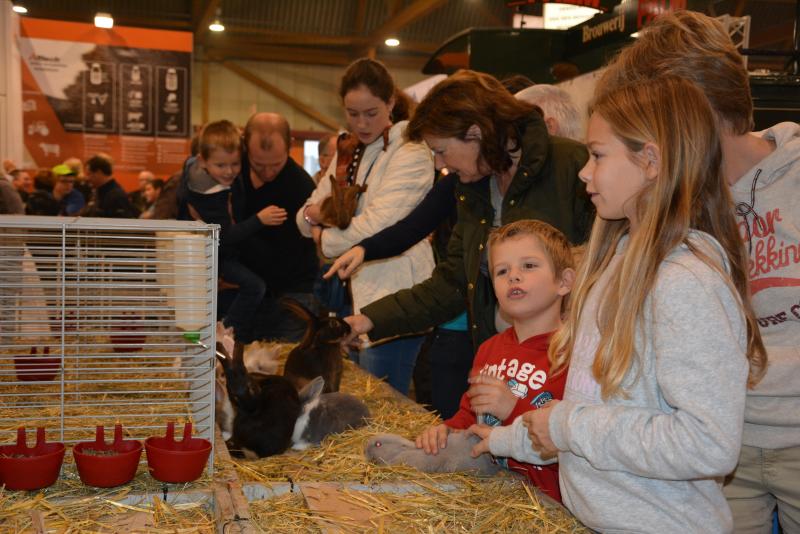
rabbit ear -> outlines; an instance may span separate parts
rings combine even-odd
[[[318,376],[301,389],[299,393],[301,404],[306,404],[318,398],[324,389],[325,382],[323,376]]]

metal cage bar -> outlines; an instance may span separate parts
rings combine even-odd
[[[18,426],[46,426],[49,439],[70,443],[93,440],[96,425],[123,424],[129,436],[139,439],[162,434],[168,420],[193,420],[196,435],[214,441],[214,381],[218,226],[192,222],[20,216],[0,216],[0,442],[12,442]]]

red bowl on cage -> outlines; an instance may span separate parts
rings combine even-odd
[[[50,350],[46,345],[41,356],[37,355],[37,347],[32,347],[30,351],[31,357],[16,355],[14,358],[16,373],[19,380],[24,381],[53,381],[60,369],[61,365],[61,357],[48,357]]]
[[[115,424],[114,441],[109,444],[105,443],[103,426],[97,426],[95,441],[77,443],[73,449],[73,454],[79,475],[84,484],[91,486],[106,488],[122,485],[132,480],[136,473],[142,451],[142,443],[137,440],[122,440],[122,424]]]
[[[141,351],[146,340],[146,335],[139,333],[143,327],[137,323],[137,316],[133,313],[129,312],[127,313],[123,312],[124,314],[116,319],[120,322],[114,327],[115,332],[110,334],[110,338],[114,352],[121,353],[134,352]]]
[[[169,422],[167,426],[167,432],[165,437],[150,437],[145,440],[145,446],[150,473],[156,480],[172,483],[181,483],[193,481],[201,476],[212,449],[212,443],[205,439],[191,437],[192,423],[187,422],[184,427],[183,439],[175,442],[174,435],[174,422]]]
[[[57,480],[65,453],[65,447],[63,443],[46,443],[45,436],[45,429],[41,427],[37,428],[37,435],[36,446],[28,447],[26,443],[25,428],[21,426],[17,433],[17,444],[0,446],[0,482],[5,484],[6,489],[13,490],[35,490],[50,486]]]

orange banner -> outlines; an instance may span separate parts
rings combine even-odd
[[[114,161],[114,176],[127,189],[137,188],[136,177],[141,170],[149,170],[162,179],[179,170],[189,151],[190,123],[192,33],[184,32],[118,27],[108,30],[96,28],[89,24],[26,18],[21,20],[20,52],[22,57],[23,111],[25,146],[38,167],[52,167],[70,157],[77,157],[84,161],[98,152],[109,154]]]

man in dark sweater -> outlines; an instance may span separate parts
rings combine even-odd
[[[319,265],[313,241],[300,234],[293,220],[284,220],[280,225],[262,227],[251,239],[248,246],[242,246],[240,259],[247,267],[261,276],[267,286],[267,295],[262,303],[255,326],[256,338],[298,341],[302,338],[306,324],[286,312],[278,300],[282,297],[293,298],[315,311],[317,307],[312,291],[315,276]],[[234,201],[245,219],[271,205],[281,208],[287,213],[296,213],[315,188],[313,181],[307,172],[288,155],[291,142],[289,125],[285,118],[275,113],[257,113],[250,118],[244,131],[244,154],[240,178],[234,184]]]
[[[109,159],[99,155],[95,155],[86,162],[87,172],[87,178],[93,189],[93,199],[86,208],[85,215],[93,217],[122,218],[137,218],[138,214],[129,201],[127,194],[112,176],[113,172],[112,165]]]

